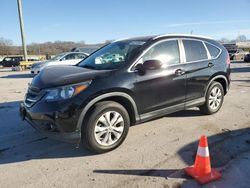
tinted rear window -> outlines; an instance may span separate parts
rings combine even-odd
[[[211,58],[215,58],[219,55],[220,51],[220,49],[216,47],[215,46],[208,43],[206,43],[207,48],[211,56]]]
[[[185,49],[186,59],[187,63],[188,62],[203,60],[208,59],[207,54],[206,48],[205,47],[201,41],[191,40],[183,40],[183,44]]]

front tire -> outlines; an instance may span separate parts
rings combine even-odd
[[[82,129],[83,140],[84,144],[88,147],[88,149],[96,153],[104,153],[112,150],[120,146],[127,136],[130,124],[130,119],[127,110],[120,104],[116,102],[110,101],[104,101],[96,104],[92,108],[87,115],[86,121],[84,123]]]
[[[224,90],[222,86],[219,82],[214,81],[209,87],[207,92],[206,95],[206,99],[205,104],[200,107],[200,110],[204,113],[208,115],[213,114],[219,111],[223,103],[224,99]]]

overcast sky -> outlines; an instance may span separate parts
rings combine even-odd
[[[23,7],[26,37],[27,43],[53,41],[57,40],[70,41],[84,41],[87,43],[93,43],[102,42],[109,39],[114,39],[137,36],[167,33],[190,33],[209,36],[218,39],[225,37],[230,39],[234,39],[240,34],[245,34],[250,40],[250,0],[238,0],[236,1],[226,0],[132,0],[23,0]],[[21,40],[20,33],[17,10],[17,0],[0,0],[0,37],[11,39],[14,44],[21,44]]]

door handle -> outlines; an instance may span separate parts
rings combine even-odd
[[[215,65],[213,63],[209,62],[208,65],[209,68],[213,67]]]
[[[181,75],[185,74],[185,70],[181,69],[177,69],[175,72],[175,73],[177,76],[181,76]]]

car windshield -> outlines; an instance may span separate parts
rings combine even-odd
[[[21,57],[6,57],[2,60],[5,61],[16,61],[21,60]]]
[[[66,53],[62,53],[62,54],[57,55],[50,59],[52,61],[56,61],[61,59],[65,54]]]
[[[119,41],[110,44],[102,48],[91,55],[90,56],[79,63],[78,66],[86,68],[99,70],[106,69],[117,69],[124,65],[127,61],[134,57],[134,56],[145,42],[143,41]]]
[[[6,57],[2,60],[5,61],[11,61],[12,59],[8,57]]]

